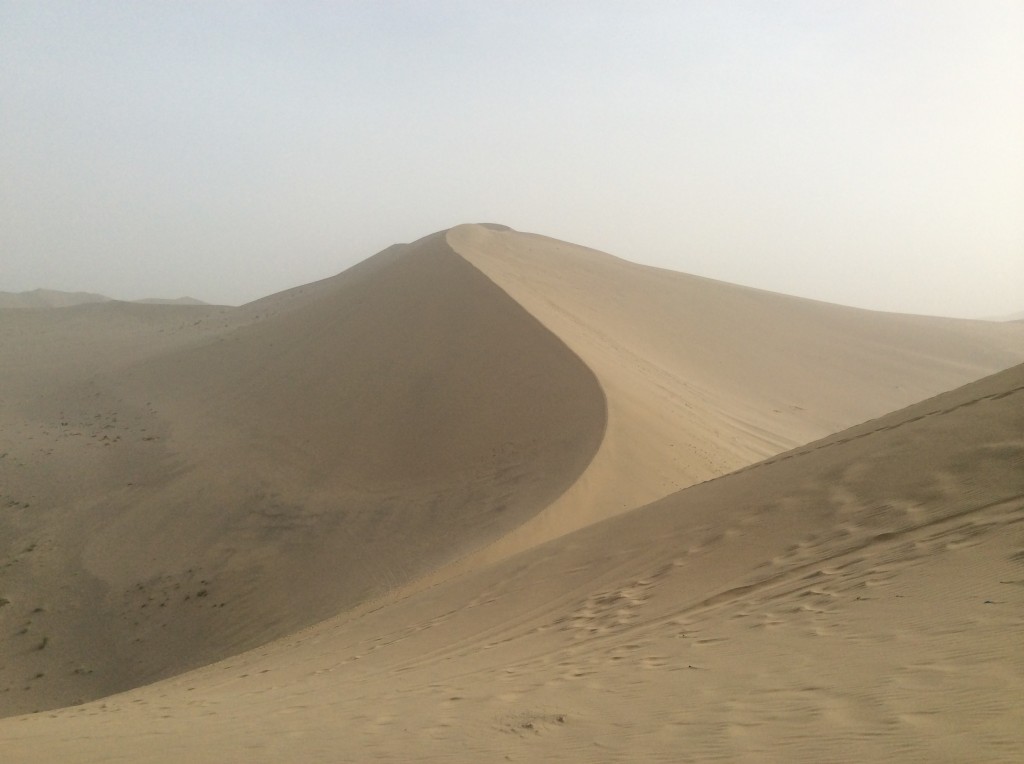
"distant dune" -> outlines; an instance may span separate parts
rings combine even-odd
[[[62,308],[86,304],[109,302],[113,299],[103,295],[83,292],[66,292],[44,289],[37,289],[32,291],[15,293],[9,292],[0,292],[0,309],[9,308]],[[189,297],[183,297],[175,299],[150,298],[134,301],[140,303],[158,304],[201,305],[206,303]]]
[[[1014,647],[1021,628],[1024,485],[1024,325],[876,313],[759,291],[630,263],[582,247],[493,225],[466,225],[390,248],[337,276],[237,307],[86,303],[59,311],[7,311],[0,322],[0,675],[0,712],[11,715],[100,701],[0,723],[6,751],[18,761],[106,761],[113,751],[133,761],[544,760],[554,761],[958,759],[1011,760],[1024,751],[1020,710],[1024,656]]]

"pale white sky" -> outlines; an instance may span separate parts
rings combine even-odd
[[[396,241],[407,241],[462,222],[497,222],[594,247],[625,258],[758,287],[869,308],[963,316],[999,315],[1024,308],[1024,2],[978,1],[632,2],[222,2],[0,2],[0,292],[47,288],[101,292],[119,298],[188,296],[235,304],[336,273]]]

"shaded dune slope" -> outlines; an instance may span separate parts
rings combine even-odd
[[[10,710],[32,710],[120,690],[252,647],[364,601],[492,540],[551,502],[585,467],[601,440],[605,418],[604,396],[591,372],[559,340],[435,235],[408,246],[392,248],[295,299],[272,300],[242,309],[241,326],[63,390],[62,400],[109,409],[118,423],[104,437],[124,436],[101,450],[97,484],[57,507],[23,509],[9,559],[19,557],[20,579],[7,584],[4,617],[33,623],[9,648],[21,656],[16,669],[45,674],[25,692],[5,695]],[[118,429],[129,419],[137,425],[131,434]]]
[[[96,704],[1,724],[9,753],[27,762],[74,756],[79,762],[103,761],[115,736],[119,752],[136,760],[333,761],[340,757],[410,760],[693,761],[754,759],[767,761],[964,760],[1013,761],[1024,748],[1018,700],[1021,690],[1021,560],[1024,555],[1024,366],[1020,366],[565,536],[437,587],[332,620],[255,652]]]

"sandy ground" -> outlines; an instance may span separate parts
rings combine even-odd
[[[0,712],[6,761],[846,761],[881,760],[1017,761],[1024,755],[1024,650],[1024,367],[986,376],[1024,360],[1024,326],[872,313],[752,290],[636,265],[568,244],[492,226],[464,226],[383,252],[339,276],[237,308],[107,304],[0,311]]]

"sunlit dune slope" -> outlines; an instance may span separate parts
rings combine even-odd
[[[671,492],[909,404],[1024,360],[1024,332],[1021,327],[983,322],[873,312],[771,293],[636,264],[573,244],[492,226],[464,225],[447,233],[453,248],[490,277],[574,350],[596,374],[608,399],[608,429],[597,456],[577,484],[552,507],[493,552],[506,553],[662,497]]]
[[[6,753],[19,761],[105,762],[113,752],[137,762],[408,761],[935,761],[1018,761],[1024,749],[1021,709],[1024,667],[1018,636],[1024,628],[1024,365],[993,376],[549,542],[431,589],[388,599],[222,663],[83,707],[0,722]]]

